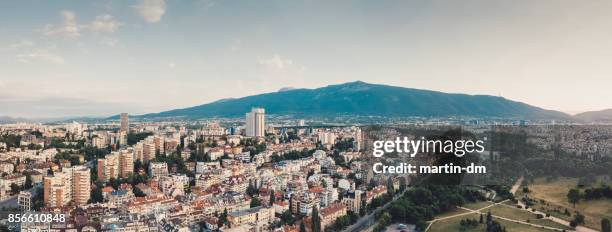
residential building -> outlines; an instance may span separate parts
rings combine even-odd
[[[347,208],[345,205],[338,203],[334,203],[325,208],[322,209],[319,213],[319,214],[321,221],[321,230],[324,231],[327,226],[331,225],[340,217],[347,215]]]
[[[98,159],[97,168],[98,179],[106,182],[110,181],[111,177],[113,179],[117,179],[119,176],[120,171],[119,170],[119,153],[117,152],[113,152],[113,153],[106,155],[105,158]]]
[[[259,206],[260,207],[249,208],[249,209],[232,212],[228,213],[228,220],[232,227],[241,225],[246,224],[254,223],[259,224],[257,223],[269,224],[274,218],[274,209],[270,207],[270,208]]]
[[[149,175],[152,177],[156,177],[168,175],[168,167],[166,163],[164,162],[151,162],[149,166]]]
[[[85,205],[89,201],[91,192],[90,186],[91,178],[90,173],[90,169],[85,166],[75,166],[70,169],[72,176],[72,182],[71,186],[72,192],[72,199],[75,204],[80,205]]]
[[[120,116],[120,131],[124,132],[128,132],[129,130],[129,124],[128,113],[121,113]]]
[[[246,114],[246,136],[251,137],[261,137],[265,136],[265,109],[261,108],[253,108],[250,112]]]
[[[20,191],[19,195],[18,196],[18,202],[19,208],[22,212],[26,212],[31,210],[31,205],[32,193],[28,191]]]
[[[123,178],[127,178],[131,172],[132,173],[134,170],[134,151],[132,150],[121,150],[119,154],[119,168],[120,176]]]

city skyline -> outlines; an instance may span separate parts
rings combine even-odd
[[[0,59],[4,63],[0,72],[0,115],[31,118],[77,116],[108,116],[124,112],[136,115],[204,104],[220,99],[241,97],[275,91],[283,87],[312,88],[358,80],[374,83],[454,93],[481,94],[500,96],[539,107],[571,113],[612,108],[610,91],[612,70],[606,63],[612,53],[611,31],[606,28],[612,18],[606,11],[612,3],[596,0],[583,5],[572,1],[539,2],[527,1],[482,1],[440,2],[435,1],[330,3],[326,2],[247,2],[239,4],[223,1],[173,1],[147,0],[126,2],[40,2],[26,1],[2,3],[0,34]],[[20,12],[32,12],[27,18]]]

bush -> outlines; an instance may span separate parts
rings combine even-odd
[[[575,220],[571,220],[573,221],[570,221],[570,226],[572,227],[576,227],[577,226],[577,222]]]

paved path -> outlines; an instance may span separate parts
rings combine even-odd
[[[517,190],[518,190],[522,183],[524,179],[524,178],[522,175],[515,183],[512,187],[510,191],[513,194],[515,194]]]
[[[563,229],[552,227],[546,226],[530,223],[524,221],[502,217],[500,216],[492,215],[493,218],[495,218],[503,220],[517,223],[531,226],[541,228],[557,231],[563,231]],[[475,210],[474,210],[462,207],[458,207],[458,208],[470,211],[473,213],[477,213],[479,214],[484,213],[479,211],[483,209]]]
[[[531,210],[526,208],[524,202],[523,202],[519,199],[517,199],[518,203],[518,205],[522,207],[519,209],[535,214],[539,214],[544,216],[547,214],[538,210],[534,211]],[[551,216],[547,217],[546,218],[548,219],[559,224],[561,224],[570,227],[570,222],[566,220],[557,217]],[[511,193],[515,195],[516,192],[521,185],[522,181],[524,179],[522,175],[513,186],[511,190]],[[582,226],[578,226],[574,228],[576,232],[598,232],[598,230],[596,230]],[[513,206],[509,206],[507,207],[511,207]]]
[[[463,216],[475,213],[478,211],[486,209],[505,202],[509,200],[506,200],[486,206],[477,210],[474,210],[462,207],[456,207],[463,210],[467,210],[469,212],[453,215],[445,217],[437,218],[428,222],[429,224],[425,231],[428,231],[433,224],[438,221],[446,220],[451,218]]]
[[[463,216],[476,213],[479,214],[483,214],[482,210],[498,205],[501,205],[514,208],[513,206],[502,204],[510,200],[506,200],[499,202],[495,203],[476,210],[470,209],[463,207],[457,207],[460,209],[468,211],[469,212],[449,216],[435,219],[429,222],[429,224],[425,231],[428,231],[433,224],[438,221],[446,220],[451,218]],[[535,224],[519,220],[502,217],[500,216],[492,215],[492,217],[502,220],[508,221],[525,225],[527,225],[539,228],[547,229],[555,231],[563,231],[563,229]],[[515,183],[511,188],[510,193],[515,194],[522,184],[524,178],[522,175]],[[547,217],[552,221],[564,225],[569,226],[569,222],[563,220],[558,218],[552,217]],[[577,232],[598,232],[588,228],[579,226],[576,229]],[[519,204],[522,208],[520,209],[536,214],[540,214],[545,216],[545,214],[537,211],[533,212],[525,209],[524,204],[519,200]]]
[[[548,216],[550,217],[545,217],[548,219],[559,224],[561,224],[570,227],[570,222],[566,220],[553,216]],[[522,207],[519,209],[536,214],[540,214],[545,216],[547,214],[538,210],[534,211],[530,209],[526,209],[524,202],[523,203],[520,199],[516,199],[518,200],[518,205]],[[596,230],[582,226],[578,226],[574,228],[576,232],[598,232],[598,230]],[[511,207],[513,206],[508,206]]]

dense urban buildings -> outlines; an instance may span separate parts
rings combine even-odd
[[[320,226],[321,230],[338,231],[378,207],[406,187],[397,176],[374,175],[370,167],[370,155],[366,154],[371,138],[399,137],[400,129],[366,130],[357,126],[307,126],[303,120],[267,117],[264,109],[254,107],[245,119],[221,120],[150,122],[133,122],[125,137],[130,137],[130,144],[121,142],[123,125],[115,122],[89,124],[74,122],[63,124],[14,124],[0,125],[0,172],[4,173],[0,179],[0,194],[4,199],[17,198],[15,207],[21,211],[44,211],[63,212],[74,217],[75,223],[57,224],[68,228],[96,231],[126,230],[135,231],[154,231],[164,227],[180,230],[265,231],[297,231],[303,223],[308,231]],[[574,127],[568,126],[516,127],[508,126],[495,129],[509,133],[515,130],[524,130],[533,135],[528,141],[536,146],[544,148],[554,147],[594,159],[612,150],[608,139],[612,132],[609,127]],[[462,130],[482,135],[491,129],[490,124],[468,124]],[[435,124],[424,124],[415,126],[423,130],[433,130]],[[21,141],[13,141],[11,136],[20,137]]]

